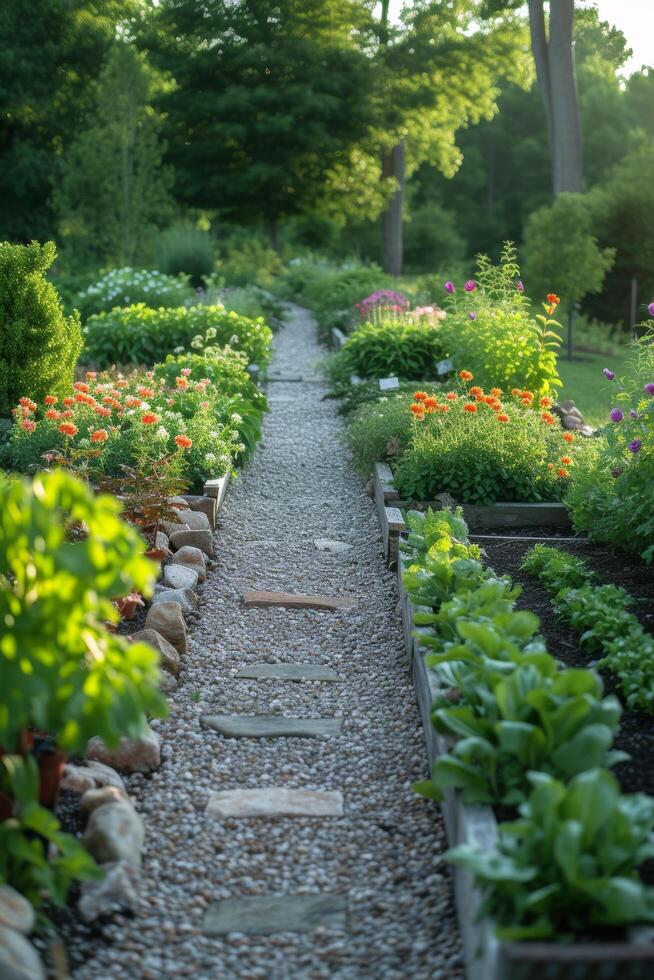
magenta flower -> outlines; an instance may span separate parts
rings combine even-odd
[[[464,290],[469,293],[473,292],[477,287],[477,283],[473,280],[468,280],[464,285]]]
[[[628,448],[632,453],[636,453],[640,451],[642,447],[642,440],[636,439],[629,444]]]
[[[525,288],[523,283],[522,280],[518,280],[516,284],[516,288],[518,292],[523,293]]]
[[[610,411],[610,417],[611,421],[616,422],[616,423],[622,421],[624,417],[624,414],[620,408],[616,407]]]
[[[469,315],[469,319],[474,322],[477,318],[477,316],[476,312],[472,311],[467,315]]]
[[[644,385],[644,392],[650,395],[654,395],[654,383],[648,383]]]
[[[650,317],[650,318],[654,318],[654,302],[653,302],[648,305],[648,313]]]
[[[616,376],[614,372],[607,368],[605,368],[604,370],[603,368],[603,373],[606,379],[610,381],[614,380]]]
[[[455,286],[453,282],[451,281],[447,281],[444,285],[444,289],[449,293],[451,294],[455,292]]]

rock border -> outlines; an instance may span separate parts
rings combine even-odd
[[[606,980],[646,980],[654,966],[654,929],[639,927],[628,931],[632,942],[558,944],[549,942],[515,943],[499,941],[494,934],[492,921],[488,917],[478,918],[483,899],[470,871],[457,867],[453,871],[456,908],[462,940],[467,980],[523,980],[527,977],[546,976],[551,980],[596,980],[600,966]],[[400,552],[397,563],[398,581],[406,651],[408,656],[424,731],[427,757],[430,771],[439,756],[448,751],[447,738],[435,730],[431,722],[431,708],[439,687],[436,675],[428,669],[417,636],[429,630],[414,625],[411,602],[404,588],[402,574],[407,562]],[[448,787],[441,805],[449,847],[467,843],[491,851],[496,845],[499,826],[490,806],[474,806],[463,803],[458,792]]]

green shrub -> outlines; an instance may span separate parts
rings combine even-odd
[[[218,272],[224,279],[227,287],[237,287],[255,284],[265,288],[270,287],[275,279],[282,272],[282,261],[278,253],[258,239],[251,238],[238,243],[229,243],[217,263]]]
[[[214,260],[213,244],[209,233],[189,224],[177,224],[163,232],[159,238],[157,254],[158,258],[157,265],[162,272],[172,276],[187,275],[194,286],[202,285],[203,278],[213,272]]]
[[[75,303],[84,321],[92,315],[110,311],[117,307],[128,306],[141,303],[153,307],[178,307],[193,302],[194,296],[186,277],[166,275],[155,270],[135,269],[126,267],[108,272],[77,295]]]
[[[365,379],[396,377],[406,380],[437,378],[436,364],[443,358],[443,341],[439,327],[428,319],[416,317],[409,313],[395,316],[389,313],[378,317],[373,321],[364,322],[348,337],[343,347],[328,360],[327,371],[332,380],[343,380],[353,374]]]
[[[541,396],[551,394],[553,389],[561,385],[557,370],[556,349],[561,341],[551,328],[557,323],[543,316],[532,316],[528,301],[519,288],[519,272],[513,247],[506,245],[499,265],[493,266],[484,255],[478,259],[476,279],[469,281],[472,291],[457,287],[450,295],[447,316],[441,326],[442,341],[456,367],[472,371],[479,383],[488,387],[495,385],[508,389],[515,387],[526,388]]]
[[[348,422],[346,433],[346,439],[351,452],[355,468],[365,477],[369,475],[376,461],[394,461],[408,448],[413,430],[412,418],[409,409],[412,398],[411,394],[397,394],[391,393],[363,405],[354,412]]]
[[[264,368],[269,361],[272,332],[262,319],[253,320],[225,310],[222,305],[154,309],[141,303],[125,308],[120,308],[90,317],[85,326],[85,342],[84,359],[98,367],[104,367],[113,363],[126,364],[152,364],[179,350],[202,347],[207,343],[223,346],[228,345],[246,353],[249,362]]]
[[[34,242],[26,246],[0,242],[0,416],[7,416],[22,396],[40,401],[46,394],[60,392],[71,386],[76,362],[82,346],[82,339],[78,316],[65,317],[54,285],[46,280],[46,274],[57,256],[53,242],[42,245]]]
[[[449,211],[438,203],[433,201],[423,203],[420,207],[410,210],[409,220],[405,223],[404,238],[404,258],[407,268],[415,271],[429,273],[432,277],[435,270],[447,263],[451,269],[453,263],[460,263],[465,259],[466,243],[458,229],[458,219],[455,212]]]

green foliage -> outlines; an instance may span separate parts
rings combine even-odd
[[[654,711],[654,638],[642,628],[636,616],[628,610],[635,602],[624,589],[611,585],[597,585],[597,578],[586,562],[558,549],[536,545],[524,558],[520,568],[542,580],[552,599],[552,604],[558,616],[580,634],[580,646],[592,654],[604,654],[596,666],[609,670],[617,676],[629,707]]]
[[[143,56],[130,44],[117,39],[110,49],[100,75],[93,111],[64,154],[60,178],[55,187],[53,202],[59,217],[60,232],[67,245],[84,261],[125,265],[148,260],[157,228],[169,219],[173,206],[169,192],[174,178],[170,167],[163,165],[164,144],[160,137],[161,121],[149,104],[154,92],[153,78]]]
[[[245,353],[249,362],[264,368],[269,361],[272,332],[262,319],[252,320],[227,311],[222,305],[152,309],[141,302],[125,308],[115,308],[110,312],[91,316],[85,326],[85,360],[99,367],[104,367],[113,363],[128,364],[154,363],[179,350],[194,348],[202,349],[205,345],[228,345]]]
[[[346,431],[346,440],[352,455],[355,468],[365,477],[369,476],[375,462],[381,461],[396,460],[408,447],[412,433],[412,420],[408,409],[411,402],[411,395],[393,393],[380,397],[378,386],[375,382],[376,397],[359,407],[349,419]],[[353,392],[357,393],[362,386],[354,386]]]
[[[542,316],[532,316],[529,307],[529,302],[517,287],[519,272],[513,247],[508,243],[503,250],[500,262],[495,267],[484,255],[478,258],[474,292],[465,292],[460,286],[450,299],[448,314],[441,327],[443,342],[456,367],[471,370],[479,384],[489,387],[493,385],[509,389],[513,387],[527,388],[539,396],[549,395],[561,383],[557,375],[556,351],[561,339],[551,330],[557,323]]]
[[[248,237],[239,242],[230,242],[221,249],[221,255],[216,264],[219,273],[228,287],[245,287],[255,284],[263,288],[269,288],[282,270],[282,260],[276,251],[256,237]]]
[[[126,267],[111,270],[96,281],[86,286],[75,298],[75,305],[80,311],[83,321],[92,315],[110,311],[117,307],[142,303],[154,308],[159,307],[175,307],[190,304],[193,297],[187,278],[182,276],[169,276],[155,270],[136,269]]]
[[[532,790],[528,800],[520,806],[520,817],[514,822],[501,825],[497,852],[491,852],[463,844],[447,852],[451,861],[471,871],[486,893],[483,909],[497,924],[497,938],[512,941],[572,938],[576,934],[654,920],[654,889],[644,886],[637,872],[641,863],[654,856],[654,800],[644,794],[621,795],[616,779],[610,773],[594,767],[575,776],[567,786],[544,773],[531,773]]]
[[[163,715],[166,704],[158,690],[158,664],[156,652],[143,643],[129,644],[125,638],[106,630],[105,621],[116,622],[118,616],[111,601],[135,591],[151,595],[154,567],[142,556],[143,542],[134,530],[120,520],[120,502],[106,496],[96,497],[87,485],[60,470],[39,475],[29,482],[17,477],[0,477],[0,618],[4,625],[0,645],[0,745],[17,746],[22,730],[31,727],[54,734],[62,750],[83,754],[88,740],[98,735],[113,747],[121,736],[139,737],[146,722],[146,714]],[[85,525],[85,536],[72,541],[74,531]]]
[[[21,893],[36,907],[40,907],[46,898],[57,906],[65,906],[71,884],[75,881],[86,881],[101,878],[102,872],[81,842],[71,835],[63,832],[55,815],[38,804],[38,772],[34,758],[5,755],[0,758],[0,788],[13,802],[13,815],[0,823],[0,883],[6,883]]]
[[[192,284],[197,287],[202,284],[204,277],[212,273],[214,265],[214,253],[212,241],[208,232],[188,223],[175,224],[161,234],[157,243],[158,267],[163,273],[175,276],[182,274],[188,275]]]
[[[446,265],[451,268],[454,264],[461,263],[465,257],[466,244],[458,229],[458,223],[455,214],[435,202],[428,202],[410,210],[410,216],[404,230],[404,257],[407,268],[415,272],[433,273]]]
[[[600,249],[592,230],[592,212],[589,199],[581,194],[564,193],[558,195],[554,203],[539,209],[530,216],[525,229],[525,268],[530,294],[535,297],[542,296],[552,291],[559,292],[567,309],[583,300],[587,295],[601,290],[606,274],[612,266],[615,255],[615,248]]]
[[[56,256],[54,243],[42,245],[34,242],[26,247],[5,242],[0,244],[0,416],[6,416],[22,395],[39,401],[48,393],[62,391],[71,384],[76,360],[83,345],[78,316],[65,317],[55,288],[45,277]]]
[[[394,315],[388,311],[373,320],[362,323],[347,339],[342,349],[333,355],[327,365],[328,375],[334,380],[348,378],[353,374],[365,379],[377,379],[389,377],[397,377],[404,380],[437,378],[436,366],[444,354],[442,337],[438,325],[409,313]]]

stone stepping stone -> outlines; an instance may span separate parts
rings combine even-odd
[[[298,609],[309,609],[321,611],[335,611],[339,609],[349,609],[356,608],[359,600],[352,598],[343,598],[323,596],[311,596],[299,595],[281,592],[253,591],[244,593],[244,603],[246,608],[257,607],[280,607]]]
[[[262,663],[251,665],[243,668],[234,676],[238,679],[273,679],[297,682],[310,681],[333,682],[341,682],[342,679],[333,669],[316,664],[291,663],[279,664]]]
[[[219,936],[234,932],[249,935],[268,935],[281,932],[310,932],[320,927],[344,930],[346,926],[346,900],[340,896],[331,894],[297,894],[299,895],[257,896],[225,899],[214,903],[207,909],[203,925],[203,933],[208,936]]]
[[[279,715],[261,715],[252,716],[240,715],[206,715],[201,718],[202,724],[229,738],[301,737],[318,738],[338,737],[341,733],[342,717],[311,719],[289,718]]]
[[[351,551],[353,547],[352,545],[342,541],[324,538],[314,539],[314,544],[317,549],[321,551],[325,551],[336,554],[342,554]]]
[[[237,817],[241,818],[264,817],[339,817],[343,815],[343,797],[339,791],[325,791],[299,790],[278,787],[228,790],[213,793],[209,799],[206,812],[209,817],[222,818]]]

